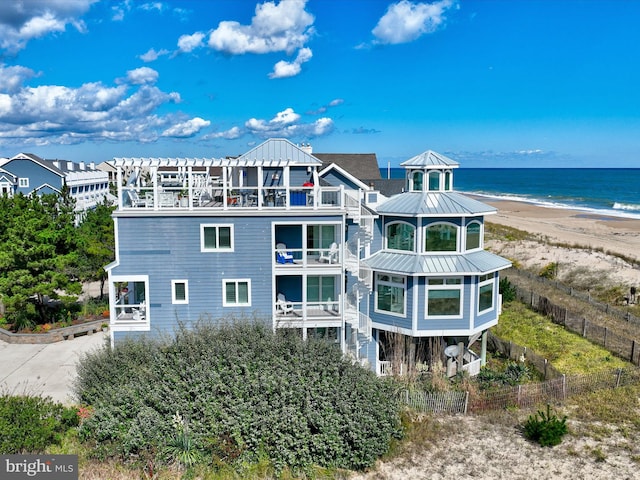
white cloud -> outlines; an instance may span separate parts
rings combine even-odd
[[[180,94],[173,92],[164,92],[149,83],[157,80],[157,72],[145,67],[128,72],[129,83],[122,82],[112,87],[99,82],[86,83],[77,88],[54,85],[42,85],[35,87],[23,86],[26,80],[35,76],[34,72],[23,67],[0,67],[0,145],[35,145],[72,144],[90,141],[128,141],[144,143],[153,142],[162,137],[175,137],[182,138],[193,136],[211,123],[199,117],[189,119],[185,114],[174,113],[161,115],[156,112],[164,105],[181,103]]]
[[[166,137],[186,138],[195,136],[201,129],[209,126],[211,122],[203,119],[199,117],[195,117],[186,121],[175,124],[162,132],[161,136]]]
[[[158,51],[156,51],[152,48],[145,53],[139,56],[140,59],[147,63],[150,62],[154,61],[160,57],[160,56],[164,56],[169,54],[170,53],[167,49],[162,49]]]
[[[340,105],[344,103],[343,99],[338,98],[331,101],[326,105],[323,105],[317,109],[306,112],[307,114],[312,115],[317,115],[325,113],[329,108],[335,107]]]
[[[300,49],[296,58],[293,62],[280,61],[275,64],[273,72],[269,74],[269,78],[273,79],[290,77],[298,75],[301,70],[301,65],[312,58],[312,53],[311,49],[305,47],[305,48]]]
[[[372,32],[378,43],[387,44],[397,44],[410,42],[425,34],[434,32],[444,24],[446,11],[455,5],[454,0],[443,0],[432,3],[413,3],[407,0],[402,0],[397,3],[391,4]]]
[[[204,136],[203,137],[204,140],[222,138],[230,140],[240,138],[243,134],[242,130],[239,127],[235,126],[225,131],[212,133]]]
[[[41,37],[51,33],[64,31],[68,23],[82,33],[86,30],[85,24],[78,18],[89,10],[90,6],[98,0],[42,0],[14,1],[0,1],[0,48],[10,54],[14,54],[25,47],[29,40]]]
[[[193,51],[194,49],[202,47],[204,45],[203,41],[205,34],[201,32],[197,32],[191,35],[183,35],[179,37],[178,42],[178,47],[181,52],[187,53]]]
[[[18,91],[22,88],[25,81],[37,76],[35,72],[29,68],[16,65],[17,66],[10,66],[6,67],[2,64],[0,64],[0,92],[14,93]]]
[[[250,25],[243,25],[235,21],[222,21],[210,34],[208,44],[210,48],[229,54],[243,54],[247,53],[262,54],[272,52],[286,52],[290,54],[297,49],[302,48],[309,39],[313,32],[312,26],[314,21],[314,16],[305,11],[306,0],[283,0],[276,4],[272,1],[257,5]]]
[[[263,138],[276,137],[282,137],[289,138],[294,136],[307,138],[320,136],[330,133],[334,127],[333,121],[329,118],[321,118],[311,123],[297,123],[302,117],[291,108],[287,108],[270,120],[251,118],[245,122],[245,126],[248,132]]]
[[[141,67],[127,72],[127,81],[132,84],[136,85],[149,84],[155,84],[159,76],[157,71],[148,67]]]
[[[161,12],[167,8],[165,4],[161,2],[146,2],[138,7],[142,10],[151,11],[156,10],[159,12]]]

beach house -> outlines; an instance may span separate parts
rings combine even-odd
[[[340,166],[324,165],[307,146],[298,146],[284,139],[271,139],[236,158],[115,158],[119,205],[114,213],[117,259],[107,267],[109,281],[111,342],[115,344],[129,336],[169,333],[198,321],[226,321],[240,318],[266,322],[275,329],[291,329],[305,338],[323,338],[338,344],[343,352],[382,375],[426,366],[437,356],[474,373],[483,361],[469,347],[497,322],[500,309],[499,271],[511,265],[507,260],[483,250],[484,215],[495,213],[495,209],[453,191],[453,173],[458,163],[434,152],[426,152],[401,164],[406,170],[406,192],[388,198]]]
[[[0,162],[0,194],[11,196],[17,193],[21,193],[25,195],[53,193],[60,194],[64,186],[68,187],[69,194],[75,201],[78,214],[92,208],[103,201],[109,194],[108,174],[95,169],[95,165],[82,162],[78,163],[60,160],[45,160],[36,155],[29,153],[21,153],[13,157]]]

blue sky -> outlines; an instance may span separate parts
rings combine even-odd
[[[0,157],[27,151],[48,158],[98,162],[115,157],[216,157],[241,154],[268,137],[285,137],[296,143],[310,143],[315,152],[376,153],[381,166],[394,165],[428,149],[447,154],[466,167],[640,167],[640,1],[568,1],[444,0],[429,3],[368,0],[287,0],[267,2],[240,0],[165,0],[161,1],[105,0],[24,0],[0,2]]]

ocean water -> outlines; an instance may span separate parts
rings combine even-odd
[[[588,213],[618,217],[640,219],[640,168],[601,169],[527,168],[489,168],[485,169],[473,168],[459,168],[454,170],[454,190],[497,199],[524,201],[547,207],[581,210]],[[400,168],[390,168],[391,178],[404,178],[404,169]],[[387,178],[388,169],[381,169],[382,178]]]

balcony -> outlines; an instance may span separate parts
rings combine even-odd
[[[151,211],[184,210],[197,210],[204,209],[237,211],[244,210],[265,210],[270,211],[298,209],[343,209],[345,198],[343,187],[335,187],[319,186],[283,188],[261,187],[228,188],[214,184],[191,188],[165,183],[154,186],[123,186],[119,192],[119,209],[124,210]]]
[[[277,328],[306,327],[342,326],[342,321],[341,302],[340,298],[317,302],[313,301],[301,302],[294,302],[288,301],[284,295],[280,294],[274,306],[275,317]]]
[[[274,253],[274,264],[277,269],[288,269],[298,267],[328,267],[341,265],[341,251],[340,246],[334,241],[329,248],[310,249],[304,248],[288,248],[285,244],[281,243],[277,244]]]

